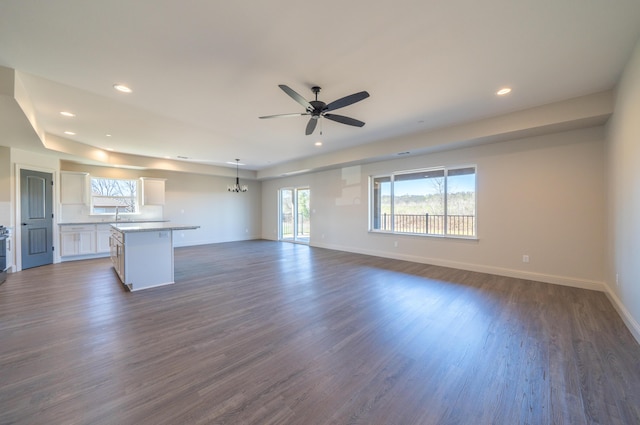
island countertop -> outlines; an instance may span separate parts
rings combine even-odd
[[[113,228],[123,233],[134,232],[160,231],[165,230],[185,230],[196,229],[200,227],[196,225],[186,225],[176,224],[169,222],[147,222],[145,223],[124,223],[110,224]]]

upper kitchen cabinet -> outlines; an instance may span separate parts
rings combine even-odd
[[[88,204],[89,196],[89,173],[78,172],[62,171],[60,173],[60,200],[61,204]]]
[[[142,205],[165,205],[165,179],[155,178],[151,178],[141,177],[142,186]]]

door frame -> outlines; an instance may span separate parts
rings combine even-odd
[[[277,229],[279,241],[302,244],[309,245],[310,243],[310,237],[303,240],[297,237],[298,229],[298,224],[297,220],[298,212],[298,190],[307,190],[309,193],[309,203],[311,203],[311,189],[309,185],[303,185],[301,186],[292,186],[282,187],[278,189],[277,214],[278,225]],[[283,238],[282,217],[282,192],[286,190],[292,191],[292,198],[293,206],[292,216],[293,226],[292,230],[293,236],[291,239],[287,239]]]
[[[58,244],[59,236],[58,232],[59,188],[59,170],[45,167],[16,163],[15,166],[15,178],[14,197],[15,201],[14,230],[12,237],[15,256],[15,263],[16,271],[22,271],[22,247],[21,245],[22,231],[20,223],[21,215],[21,202],[20,198],[21,182],[21,169],[47,173],[51,174],[53,179],[52,202],[52,209],[53,213],[52,224],[53,231],[52,232],[54,252],[53,253],[53,263],[60,263]]]

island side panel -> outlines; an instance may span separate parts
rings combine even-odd
[[[125,244],[124,250],[125,258],[125,269],[126,283],[132,291],[174,283],[174,262],[172,236],[172,230],[160,230],[156,231],[124,232]]]

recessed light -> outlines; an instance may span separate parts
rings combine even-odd
[[[110,134],[105,134],[106,137],[112,137],[112,135]]]
[[[113,88],[114,87],[117,90],[124,93],[131,93],[132,91],[132,89],[131,89],[125,85],[121,84],[114,84]]]
[[[66,117],[75,117],[76,115],[74,113],[66,111],[61,111],[60,114]]]
[[[64,134],[71,135],[76,135],[76,133],[71,131],[64,131]]]
[[[497,95],[502,96],[507,94],[511,92],[512,89],[507,87],[501,89],[496,92]]]
[[[313,145],[317,146],[321,146],[323,145],[322,141],[318,141]]]

